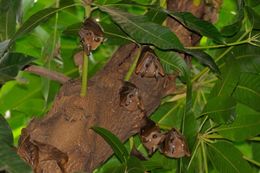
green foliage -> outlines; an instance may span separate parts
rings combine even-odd
[[[166,10],[164,1],[143,0],[139,1],[95,0],[92,5],[91,17],[99,19],[107,40],[93,54],[93,59],[89,60],[88,76],[93,76],[107,61],[117,47],[127,43],[133,42],[139,45],[149,45],[154,49],[162,64],[166,73],[179,74],[176,84],[176,94],[163,99],[161,106],[152,114],[151,118],[158,123],[162,130],[167,130],[174,127],[180,130],[186,137],[191,153],[191,158],[174,159],[168,158],[158,152],[154,153],[147,161],[141,161],[129,155],[128,149],[129,141],[124,146],[115,135],[103,128],[96,127],[92,129],[103,137],[110,145],[117,157],[113,157],[95,171],[96,173],[125,172],[141,173],[148,171],[155,173],[190,172],[222,173],[229,172],[258,172],[260,167],[259,141],[260,129],[260,74],[260,35],[259,31],[260,11],[259,3],[253,0],[232,0],[223,2],[219,15],[219,19],[215,25],[197,18],[188,12],[174,12]],[[22,70],[26,65],[33,64],[68,75],[73,78],[79,77],[78,69],[75,65],[73,59],[74,54],[81,50],[78,35],[78,31],[84,18],[85,9],[79,1],[38,0],[36,3],[31,0],[20,1],[8,0],[1,0],[0,5],[0,105],[0,170],[4,169],[11,173],[31,171],[15,153],[14,147],[17,143],[21,128],[25,126],[32,117],[44,115],[51,107],[53,100],[59,89],[59,84],[48,79],[31,74]],[[167,16],[179,22],[190,30],[200,34],[203,38],[199,46],[192,47],[184,47],[175,34],[165,26],[165,20]],[[131,140],[143,154],[147,155],[138,136],[134,136]],[[179,54],[179,52],[192,56],[192,66],[191,68]]]

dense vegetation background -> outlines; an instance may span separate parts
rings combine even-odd
[[[139,44],[150,44],[154,46],[166,72],[178,71],[181,75],[177,82],[177,94],[164,98],[161,105],[151,117],[164,131],[174,127],[182,130],[188,141],[192,154],[190,158],[178,159],[168,158],[157,152],[147,161],[143,162],[131,160],[126,163],[120,163],[116,157],[112,157],[109,161],[96,170],[97,173],[109,172],[113,169],[127,169],[130,173],[132,168],[138,168],[140,173],[147,169],[157,173],[181,172],[185,170],[192,172],[248,173],[259,172],[260,160],[260,98],[260,2],[256,0],[237,1],[233,0],[224,0],[219,11],[218,21],[213,26],[185,13],[176,13],[165,10],[167,1],[146,0],[130,1],[106,0],[95,0],[92,5],[92,18],[98,19],[104,30],[106,41],[95,51],[89,61],[88,71],[89,77],[93,76],[109,59],[116,48],[126,43],[135,42]],[[62,73],[72,78],[79,77],[78,68],[74,63],[73,57],[81,48],[78,35],[78,30],[84,18],[86,9],[81,1],[65,0],[0,0],[0,135],[0,170],[5,170],[11,173],[20,172],[29,172],[30,168],[17,156],[13,147],[16,146],[21,131],[33,117],[41,117],[51,108],[53,100],[60,87],[59,83],[22,70],[29,63]],[[197,47],[183,47],[171,32],[166,31],[166,36],[159,39],[155,37],[161,32],[163,23],[167,15],[172,17],[183,23],[188,28],[204,36]],[[191,69],[187,66],[185,62],[173,49],[193,55]],[[129,140],[125,145],[128,151],[133,142],[145,155],[146,153],[137,135]],[[200,4],[201,0],[194,0],[189,2]]]

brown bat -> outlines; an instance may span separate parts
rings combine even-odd
[[[120,97],[120,105],[124,107],[128,110],[131,111],[135,111],[139,109],[139,110],[144,111],[144,108],[142,100],[140,95],[139,90],[133,83],[128,82],[124,82],[124,83],[119,93]]]
[[[188,156],[189,158],[190,154],[186,141],[184,137],[177,129],[173,128],[165,135],[165,139],[164,140],[161,144],[159,148],[160,152],[169,157],[174,158],[179,158],[187,156]]]
[[[147,46],[146,46],[144,47],[143,47],[140,58],[139,58],[135,72],[137,75],[140,74],[142,78],[143,77],[151,78],[155,77],[157,80],[157,78],[159,75],[164,76],[165,74],[162,65],[161,65],[159,60],[152,49]]]
[[[142,129],[141,127],[140,137],[141,135],[141,140],[144,146],[148,151],[148,154],[151,155],[157,150],[159,146],[163,141],[165,136],[164,133],[161,132],[160,129],[153,121],[148,118],[147,117],[147,122],[145,126]]]
[[[80,30],[79,31],[80,38],[83,46],[83,48],[87,55],[90,55],[90,52],[96,49],[104,40],[104,35],[103,31],[101,27],[98,23],[93,20],[89,18],[85,20]]]

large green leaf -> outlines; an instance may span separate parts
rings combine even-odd
[[[145,172],[145,168],[140,160],[139,160],[135,157],[130,157],[127,162],[127,172],[130,173],[143,173]]]
[[[1,141],[0,142],[0,170],[3,169],[7,171],[9,173],[32,173],[32,171],[30,167],[17,155],[14,147],[10,147],[10,146]]]
[[[13,0],[1,0],[0,3],[0,41],[2,41],[12,37],[15,31],[16,27],[17,18],[21,16],[20,15],[21,1]]]
[[[154,45],[159,48],[164,49],[171,49],[180,50],[182,51],[184,49],[182,45],[176,35],[168,28],[151,22],[144,16],[136,16],[126,12],[120,10],[116,8],[105,6],[100,6],[99,8],[103,11],[109,14],[117,24],[119,24],[122,29],[128,34],[136,41],[139,43],[144,44],[150,44]]]
[[[235,118],[236,100],[233,98],[229,96],[218,96],[208,100],[208,101],[203,110],[202,115],[207,115],[216,122],[219,123],[229,123],[229,122],[234,120]]]
[[[10,146],[13,145],[13,135],[10,127],[5,119],[1,114],[0,116],[0,141],[3,143],[10,145]]]
[[[186,53],[191,55],[196,59],[203,65],[207,66],[211,70],[218,75],[220,75],[220,71],[217,65],[212,57],[206,53],[202,51],[198,50],[190,50],[186,49],[185,52]]]
[[[0,42],[0,56],[3,55],[3,54],[6,50],[10,41],[11,40],[7,40]]]
[[[2,59],[0,59],[0,83],[3,83],[10,80],[13,80],[21,69],[22,68],[26,65],[30,63],[34,58],[30,56],[25,55],[20,53],[6,53]]]
[[[232,124],[227,125],[223,125],[215,129],[216,131],[226,138],[232,140],[237,141],[241,141],[247,139],[256,135],[260,134],[260,114],[238,114],[235,120]]]
[[[115,154],[122,163],[127,163],[127,162],[129,155],[128,151],[127,150],[124,146],[122,142],[113,134],[109,131],[103,128],[99,127],[92,127],[93,130],[101,136],[103,137],[106,142],[110,145],[113,150]]]
[[[260,75],[256,74],[248,73],[242,73],[240,77],[239,83],[233,95],[233,97],[237,99],[240,102],[248,106],[257,111],[260,111],[259,102],[260,104]]]
[[[41,84],[41,78],[35,75],[34,75],[27,73],[22,73],[24,74],[20,76],[23,77],[25,81],[28,81],[24,84],[20,84],[16,81],[10,81],[6,83],[3,86],[0,91],[0,113],[4,113],[8,110],[13,111],[14,109],[18,111],[20,106],[23,105],[28,104],[31,100],[32,99],[38,98],[43,99],[41,92],[42,88],[40,84]]]
[[[188,12],[168,12],[169,15],[180,22],[189,29],[194,31],[204,36],[211,38],[217,42],[223,42],[223,39],[220,33],[214,25],[208,22],[198,18],[193,15],[192,13]]]
[[[166,72],[171,73],[172,71],[176,71],[177,72],[182,76],[187,79],[187,74],[188,76],[190,72],[188,67],[186,63],[183,58],[179,56],[180,55],[175,52],[169,51],[162,51],[158,49],[156,49],[155,52],[158,57],[159,57],[161,62],[163,66],[166,71]]]
[[[228,96],[232,95],[233,92],[236,87],[238,82],[239,82],[240,70],[237,62],[230,62],[225,66],[221,72],[221,78],[219,79],[218,80],[212,90],[211,89],[210,97],[223,96]]]
[[[231,143],[222,141],[220,142],[212,143],[208,143],[207,147],[208,155],[211,161],[211,162],[217,170],[221,173],[247,173],[252,172],[252,170],[250,166],[247,162],[247,161],[242,158],[242,155],[240,151],[234,147]]]

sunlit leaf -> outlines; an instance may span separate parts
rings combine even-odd
[[[183,50],[183,47],[176,35],[168,28],[151,22],[144,16],[138,16],[119,10],[120,9],[104,6],[100,6],[100,9],[105,12],[109,14],[117,24],[119,24],[122,29],[128,34],[137,42],[143,44],[152,44],[159,48],[164,49],[170,49]]]
[[[99,127],[92,127],[93,130],[101,136],[103,137],[106,142],[110,145],[113,150],[115,154],[122,163],[126,163],[129,156],[128,152],[120,140],[113,134],[109,131],[103,128]]]
[[[252,172],[251,168],[247,161],[242,158],[242,155],[240,151],[234,147],[231,143],[222,141],[223,142],[209,143],[207,145],[207,149],[211,162],[218,171],[222,173],[241,173]]]
[[[127,172],[130,173],[143,173],[145,172],[145,168],[140,160],[139,160],[135,157],[130,157],[127,162]]]

